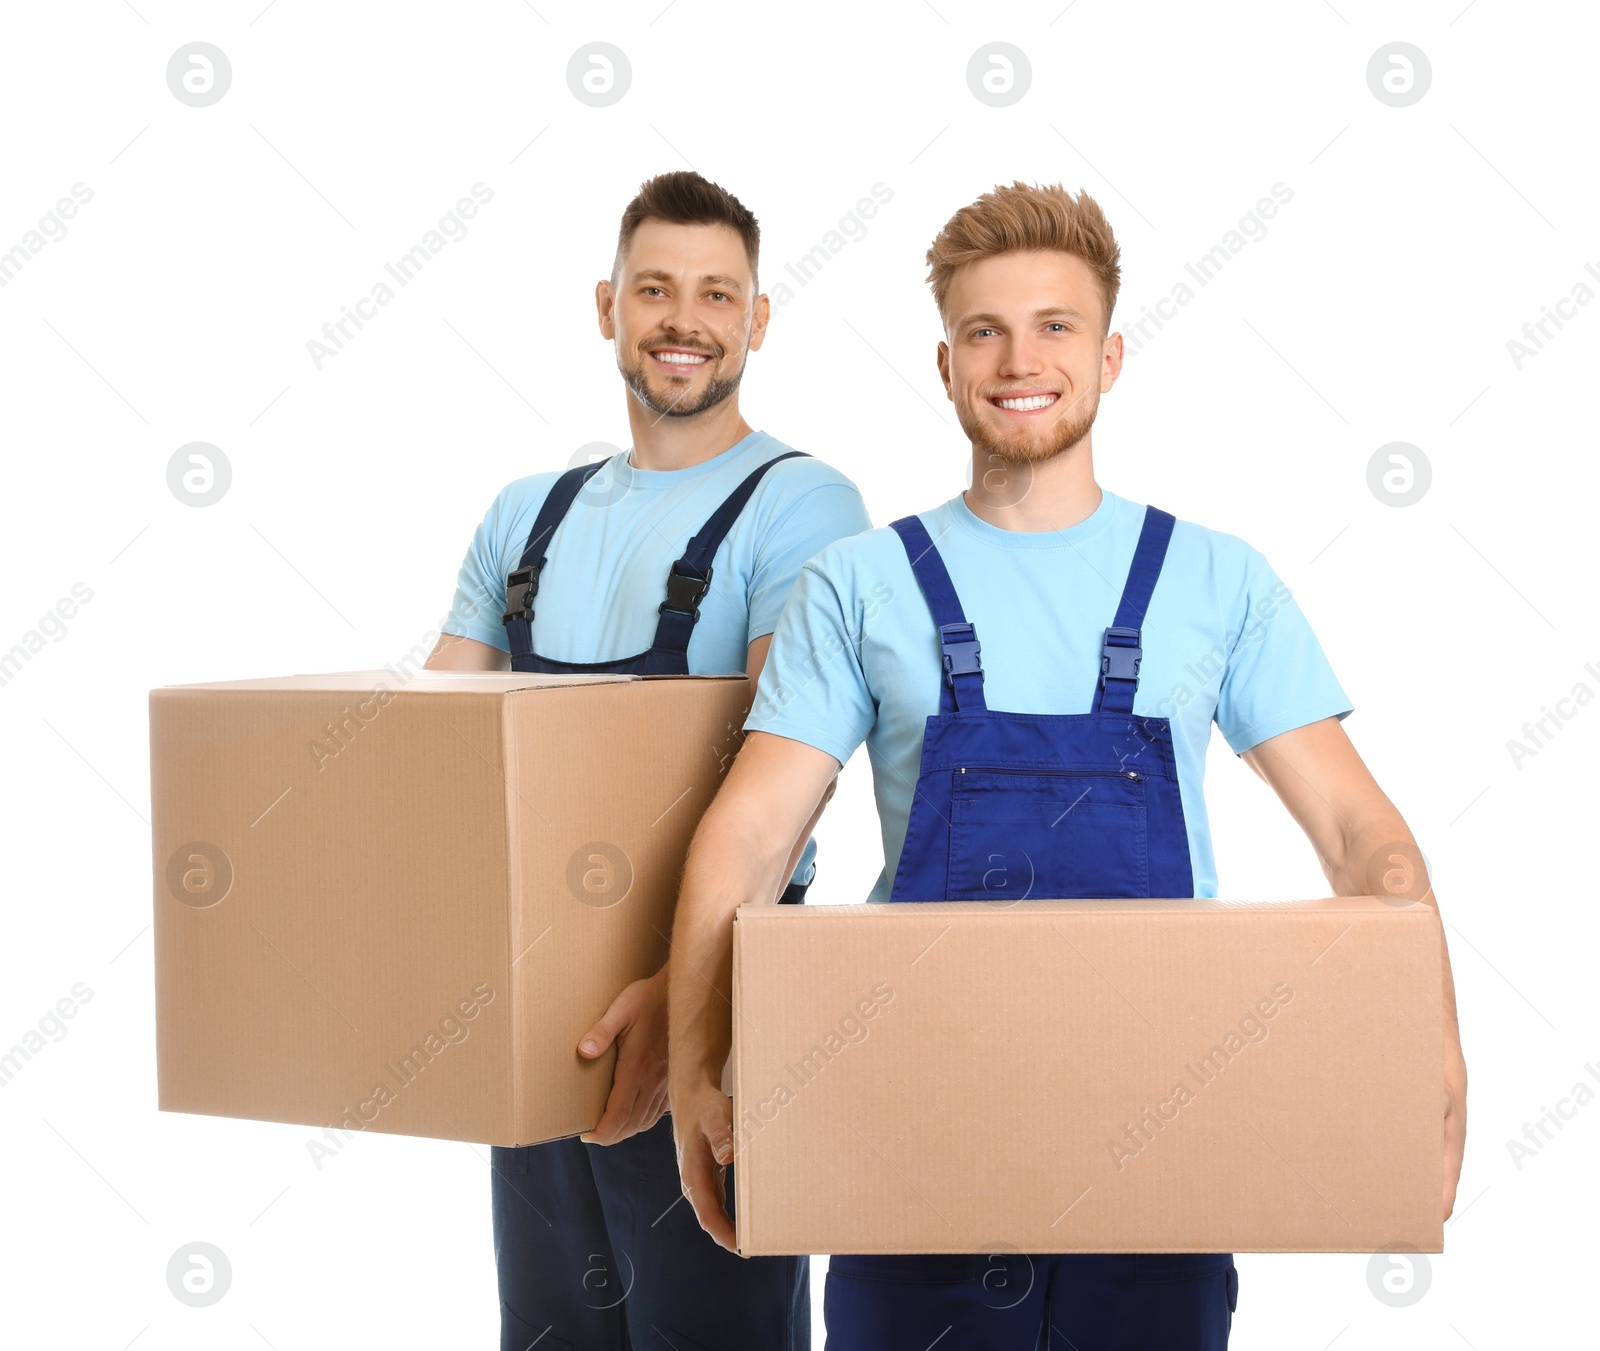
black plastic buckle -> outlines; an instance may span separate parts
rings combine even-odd
[[[1109,679],[1137,681],[1142,656],[1141,631],[1137,628],[1111,626],[1106,629],[1102,649],[1102,682]]]
[[[509,573],[507,588],[507,608],[503,616],[503,624],[508,625],[514,620],[520,619],[531,622],[533,617],[532,602],[538,591],[539,570],[537,566],[528,566]]]
[[[673,563],[667,581],[667,597],[658,608],[658,613],[670,610],[687,614],[693,618],[698,619],[699,605],[709,590],[713,570],[709,566],[703,578],[695,577],[679,571],[677,562]]]
[[[981,677],[983,673],[980,657],[981,648],[971,623],[963,622],[941,625],[939,630],[942,650],[945,679],[954,687],[954,677],[963,674],[976,674]]]

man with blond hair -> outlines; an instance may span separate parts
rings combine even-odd
[[[720,1201],[719,1169],[734,1157],[731,1105],[719,1086],[731,1039],[729,973],[733,910],[772,896],[794,844],[857,745],[869,745],[886,864],[870,901],[1217,895],[1201,779],[1213,721],[1306,832],[1337,895],[1370,893],[1372,860],[1402,853],[1411,865],[1412,897],[1433,902],[1419,849],[1340,726],[1351,707],[1302,612],[1264,557],[1244,542],[1104,491],[1094,477],[1091,434],[1100,397],[1116,384],[1124,343],[1109,327],[1120,281],[1119,250],[1103,212],[1088,195],[1018,184],[998,187],[952,216],[926,255],[944,333],[937,366],[973,454],[972,488],[935,508],[828,546],[806,564],[782,614],[747,724],[748,740],[695,837],[680,894],[669,973],[670,1095],[684,1188],[709,1234],[731,1248],[735,1233]],[[834,1256],[824,1293],[829,1351],[1035,1351],[1209,1351],[1226,1346],[1239,1287],[1231,1253]],[[1464,1143],[1466,1079],[1447,962],[1443,1209],[1452,1210]],[[1048,1026],[1031,1032],[1046,1044],[1064,1033]]]

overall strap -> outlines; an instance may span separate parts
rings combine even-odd
[[[806,452],[788,451],[758,466],[719,504],[668,571],[665,600],[660,604],[657,631],[646,661],[646,674],[685,673],[688,646],[699,615],[699,605],[709,590],[714,556],[765,475],[776,464],[791,457],[808,456]]]
[[[920,518],[913,514],[890,523],[900,537],[916,579],[931,612],[940,636],[943,672],[940,696],[940,714],[986,712],[980,650],[974,626],[966,620],[958,597],[942,559]]]
[[[1141,627],[1166,554],[1175,521],[1173,516],[1152,506],[1147,506],[1141,532],[1114,620],[1104,633],[1100,679],[1093,711],[1117,714],[1131,714],[1142,656]]]
[[[566,515],[580,490],[608,461],[600,461],[593,464],[577,466],[560,475],[548,493],[538,513],[517,568],[509,574],[507,585],[507,606],[502,623],[509,627],[517,621],[530,625],[533,618],[533,601],[538,591],[540,570],[544,567],[549,540]]]

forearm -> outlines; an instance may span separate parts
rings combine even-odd
[[[1336,720],[1330,717],[1276,736],[1244,752],[1246,763],[1272,787],[1312,842],[1335,895],[1380,895],[1400,904],[1415,902],[1439,908],[1422,853],[1402,816],[1379,787]],[[1443,1205],[1446,1218],[1452,1213],[1465,1147],[1467,1071],[1461,1047],[1454,983],[1440,915],[1443,1028]]]
[[[503,650],[472,639],[442,632],[425,665],[425,669],[435,670],[486,671],[505,671],[508,665],[508,656]]]
[[[793,856],[768,833],[743,820],[738,808],[719,810],[719,803],[706,815],[696,833],[685,866],[673,928],[672,951],[668,968],[668,1004],[671,1077],[677,1083],[707,1082],[718,1086],[732,1045],[732,933],[734,913],[741,904],[774,898],[787,877],[783,869]]]
[[[1460,1034],[1454,985],[1442,917],[1421,850],[1398,810],[1386,802],[1383,807],[1345,825],[1338,853],[1321,861],[1335,895],[1385,894],[1413,899],[1432,906],[1440,916],[1445,1047],[1447,1059],[1459,1063],[1463,1078],[1465,1070],[1460,1044]]]
[[[796,838],[781,876],[779,885],[784,886],[793,875],[823,813],[837,786],[837,778],[831,780],[825,792],[818,803],[805,827]]]

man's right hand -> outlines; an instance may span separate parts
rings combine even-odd
[[[701,1226],[716,1243],[731,1252],[736,1251],[736,1235],[724,1202],[724,1170],[735,1154],[731,1101],[721,1090],[720,1085],[698,1076],[684,1082],[675,1076],[670,1085],[671,1112],[683,1193],[689,1198]]]

